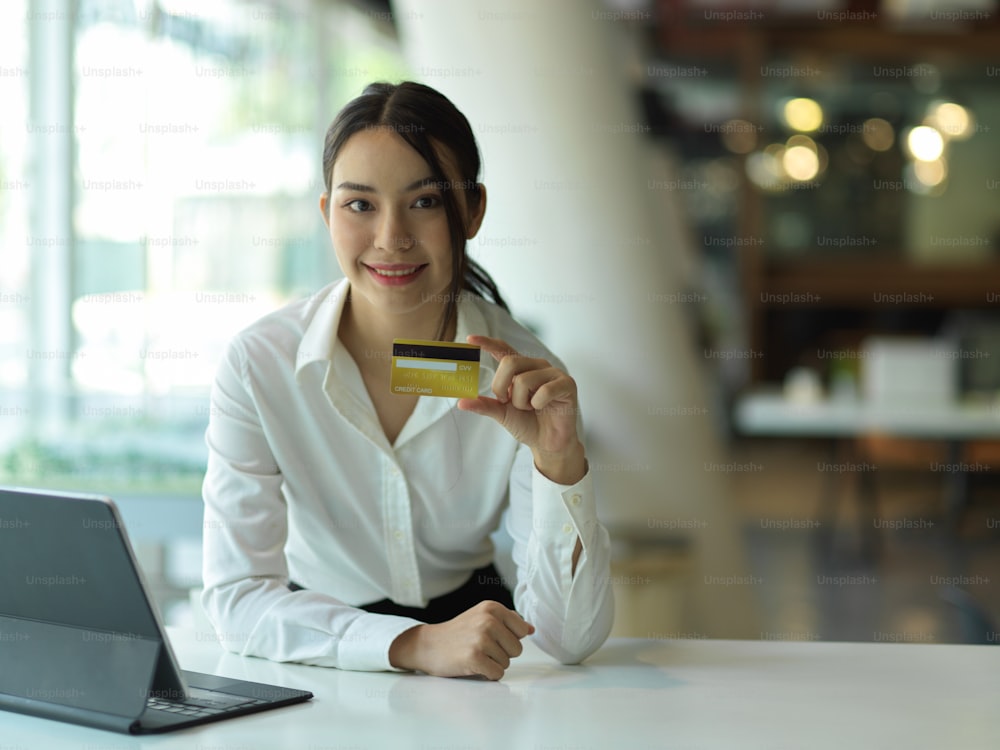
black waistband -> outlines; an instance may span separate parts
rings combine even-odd
[[[430,600],[426,608],[411,607],[397,604],[389,599],[385,599],[358,607],[372,613],[410,617],[426,623],[440,623],[453,618],[482,601],[491,600],[496,601],[511,609],[514,609],[513,595],[492,563],[475,571],[465,583],[457,589],[449,593]],[[293,592],[304,588],[291,581],[288,586]]]

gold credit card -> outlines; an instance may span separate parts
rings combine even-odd
[[[425,340],[394,339],[393,343],[390,386],[393,393],[430,396],[476,398],[478,394],[480,347],[471,344]]]

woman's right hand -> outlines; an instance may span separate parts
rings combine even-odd
[[[443,623],[419,625],[403,632],[392,643],[389,650],[390,664],[396,668],[421,671],[431,675],[449,677],[480,675],[490,680],[499,680],[510,665],[510,660],[522,653],[521,639],[535,631],[534,626],[526,622],[519,614],[495,601],[483,601],[454,618]]]

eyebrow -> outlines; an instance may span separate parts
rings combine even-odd
[[[433,176],[426,176],[406,186],[402,192],[409,192],[430,185],[437,186],[442,180]],[[376,192],[375,188],[364,184],[347,181],[344,181],[337,185],[336,189],[370,193]]]

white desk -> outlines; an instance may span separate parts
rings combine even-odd
[[[500,682],[433,678],[409,673],[363,673],[276,663],[226,654],[202,633],[170,631],[182,667],[312,690],[316,697],[308,703],[160,736],[133,737],[0,712],[0,747],[4,750],[123,750],[127,748],[182,748],[186,750],[361,750],[443,749],[564,750],[755,748],[773,750],[880,748],[990,750],[1000,747],[1000,648],[976,646],[685,640],[612,640],[582,666],[561,666],[529,644]]]

